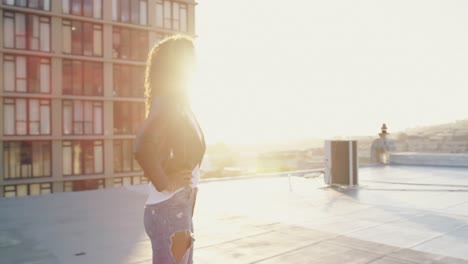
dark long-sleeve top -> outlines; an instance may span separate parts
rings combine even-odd
[[[206,148],[203,133],[193,113],[189,107],[172,104],[162,98],[158,97],[153,100],[148,116],[139,130],[134,143],[134,154],[136,159],[144,171],[145,175],[159,192],[167,189],[169,178],[171,173],[182,170],[193,170],[194,167],[201,164]]]

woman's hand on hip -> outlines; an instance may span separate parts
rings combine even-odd
[[[173,173],[169,175],[167,190],[170,191],[174,191],[180,188],[182,188],[189,187],[191,183],[192,173],[192,171],[188,170],[181,170],[183,171],[178,171]]]

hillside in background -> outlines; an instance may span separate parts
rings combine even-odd
[[[468,118],[463,120],[458,120],[454,122],[430,126],[426,126],[410,128],[398,134],[406,134],[412,136],[436,137],[446,137],[448,138],[453,137],[468,136]]]

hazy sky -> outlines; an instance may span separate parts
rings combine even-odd
[[[396,0],[389,1],[369,0],[305,0],[283,1],[259,0],[199,0],[196,10],[196,19],[198,59],[198,79],[192,93],[193,107],[203,126],[208,142],[250,143],[313,137],[326,137],[357,135],[376,135],[382,123],[387,122],[390,132],[420,125],[434,124],[468,118],[468,1]]]

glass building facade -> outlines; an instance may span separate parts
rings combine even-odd
[[[144,75],[147,51],[166,36],[179,33],[195,36],[195,1],[191,0],[23,0],[0,0],[0,163],[0,197],[10,197],[115,187],[147,182],[140,168],[133,158],[132,144],[137,127],[144,118]]]

